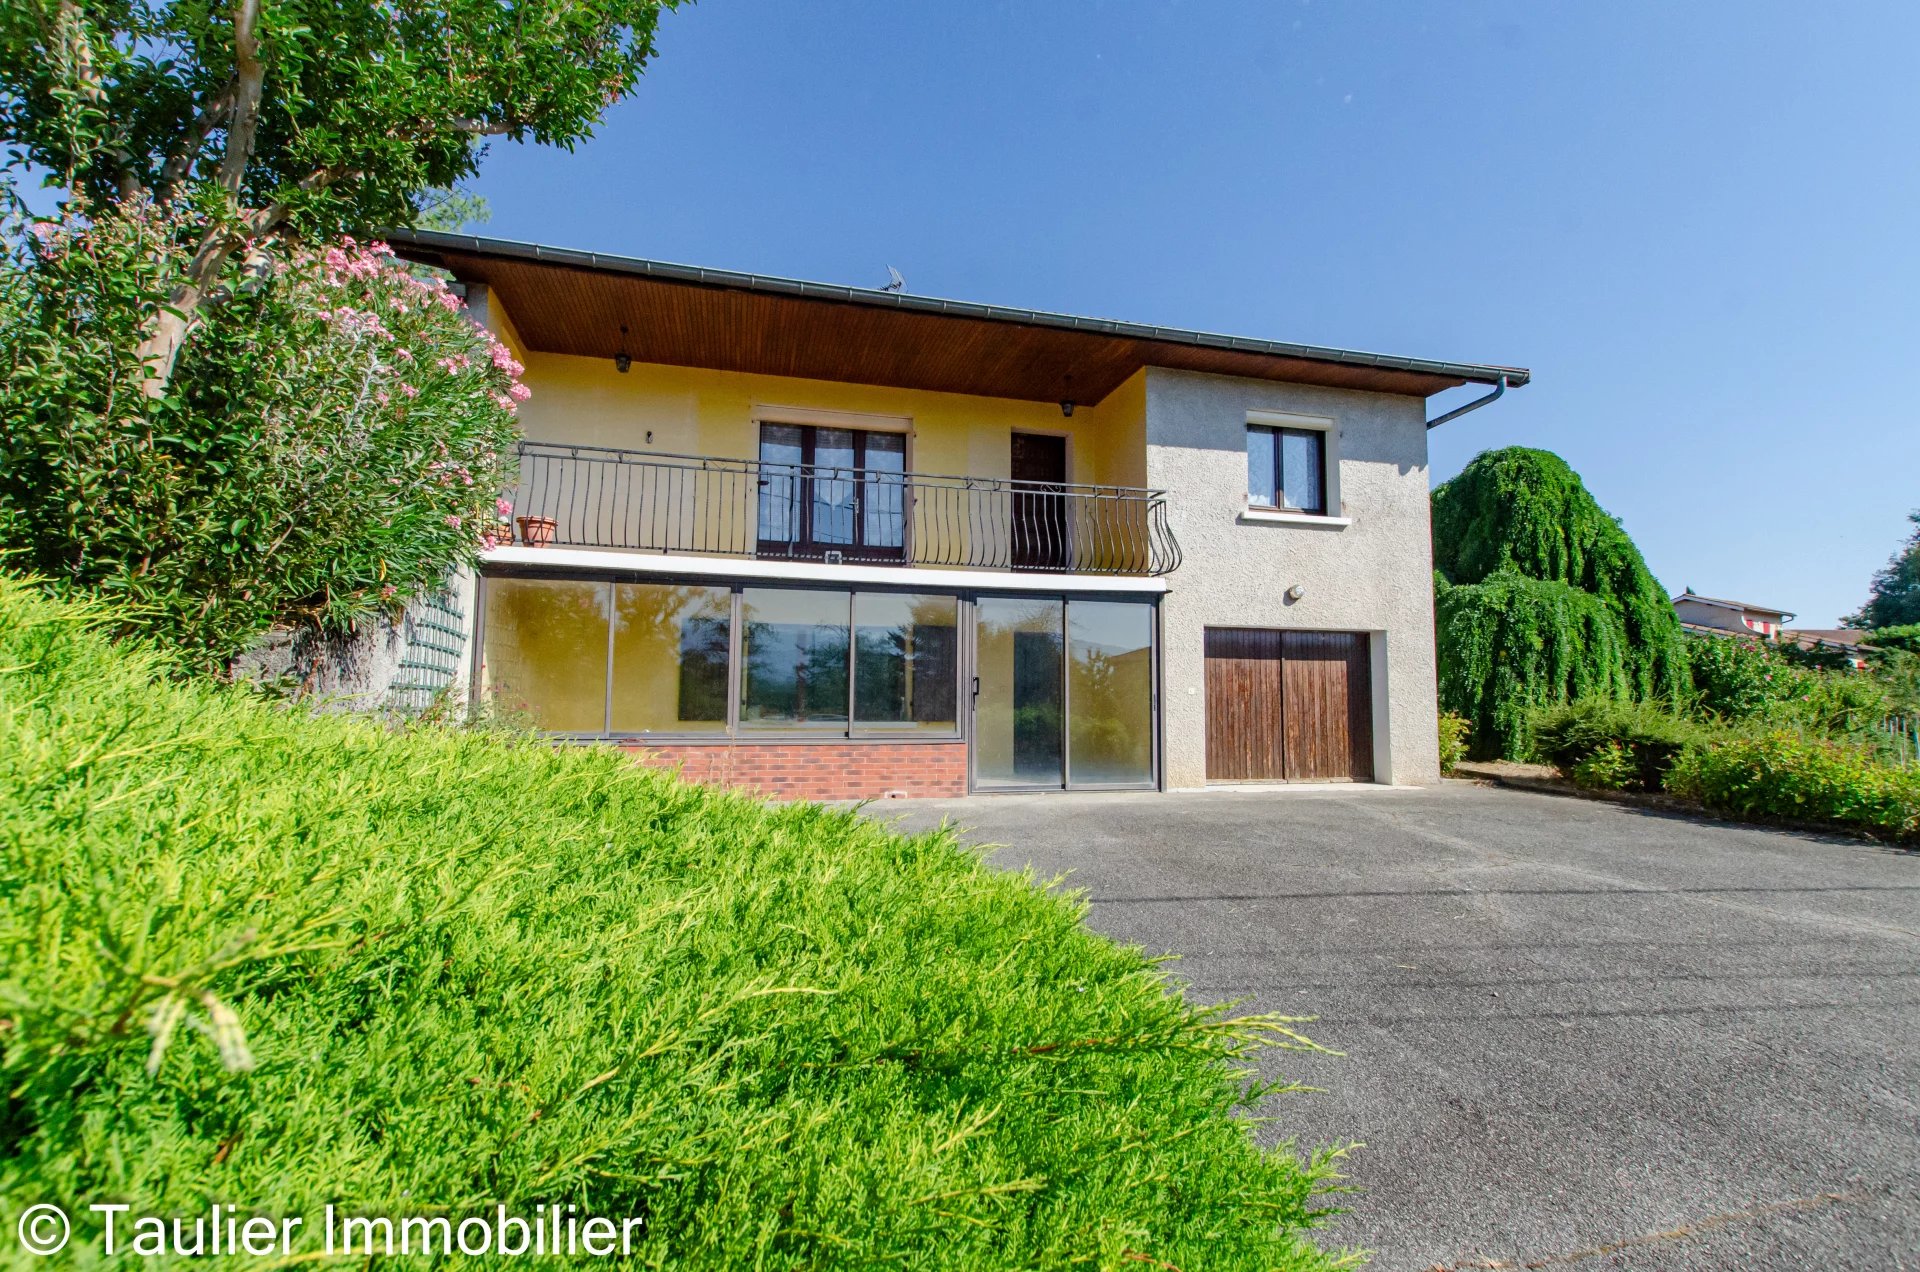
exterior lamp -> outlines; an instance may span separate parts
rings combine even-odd
[[[1060,401],[1060,407],[1063,417],[1067,418],[1071,418],[1074,412],[1076,403],[1069,399]]]
[[[625,347],[628,328],[623,323],[620,328],[621,337],[620,348],[614,357],[614,363],[617,371],[624,374],[630,370],[632,360]]]

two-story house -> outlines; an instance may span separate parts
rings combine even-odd
[[[1323,781],[1428,782],[1438,777],[1426,399],[1471,382],[1493,387],[1465,410],[1529,379],[1526,370],[1363,354],[694,268],[421,231],[394,237],[401,255],[451,271],[475,313],[526,363],[516,541],[487,552],[479,582],[473,684],[560,736],[617,742],[699,779],[817,798],[1018,790],[1187,788],[1222,782]]]
[[[1671,600],[1682,626],[1707,634],[1729,634],[1776,639],[1781,636],[1785,624],[1796,616],[1791,612],[1752,603],[1698,595],[1688,588]]]

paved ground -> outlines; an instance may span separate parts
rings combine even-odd
[[[1345,1058],[1276,1053],[1269,1067],[1328,1089],[1279,1101],[1282,1131],[1304,1145],[1360,1140],[1349,1174],[1363,1188],[1331,1236],[1376,1251],[1373,1267],[1390,1271],[1574,1266],[1638,1269],[1920,1269],[1920,856],[1853,842],[1724,825],[1557,797],[1451,783],[1437,789],[992,797],[878,806],[877,814],[924,826],[951,814],[977,842],[1006,844],[995,861],[1070,876],[1093,899],[1092,925],[1121,939],[1183,956],[1175,968],[1199,1000],[1245,999],[1250,1009],[1318,1014],[1310,1033]]]

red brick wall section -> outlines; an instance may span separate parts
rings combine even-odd
[[[687,781],[750,790],[777,799],[837,800],[960,796],[967,792],[967,759],[965,742],[915,743],[846,741],[818,743],[673,744],[624,746],[642,763],[658,767],[679,767]]]

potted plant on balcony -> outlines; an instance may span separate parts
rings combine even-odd
[[[555,519],[545,516],[532,515],[518,517],[519,538],[522,545],[530,547],[539,547],[550,546],[554,541],[557,525]]]

